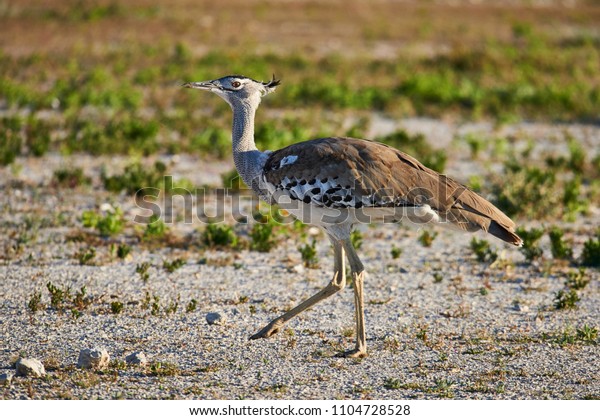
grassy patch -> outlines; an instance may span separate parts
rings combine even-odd
[[[528,230],[524,228],[517,228],[516,232],[523,240],[523,246],[519,249],[529,263],[539,258],[543,255],[543,251],[538,245],[538,244],[544,233],[544,230],[540,228],[532,228]]]
[[[314,238],[310,244],[307,243],[302,246],[298,247],[298,251],[300,252],[303,263],[305,267],[310,268],[318,268],[319,263],[319,259],[317,253],[316,245],[316,241]]]
[[[81,218],[83,226],[89,228],[96,229],[100,235],[105,237],[117,235],[123,231],[125,223],[122,210],[118,207],[114,208],[111,206],[107,206],[107,209],[101,213],[91,210],[84,211]]]
[[[229,247],[234,248],[239,244],[239,239],[232,227],[224,224],[208,223],[202,235],[202,240],[205,245],[209,247]]]

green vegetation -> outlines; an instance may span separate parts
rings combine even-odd
[[[305,244],[297,249],[300,252],[303,263],[305,267],[310,268],[317,268],[319,261],[317,253],[316,245],[316,241],[314,238],[310,244]]]
[[[172,273],[184,266],[187,262],[185,259],[177,258],[176,260],[170,261],[165,260],[163,263],[163,269],[165,269],[168,273]]]
[[[393,243],[390,252],[391,255],[393,259],[398,259],[401,255],[403,250],[394,244]]]
[[[581,258],[581,263],[586,266],[595,267],[600,267],[600,230],[598,230],[596,234],[596,238],[590,238],[584,243],[584,247]]]
[[[116,315],[117,315],[121,313],[124,307],[123,303],[119,301],[114,301],[112,302],[111,303],[111,312]]]
[[[361,248],[363,241],[363,235],[361,231],[356,229],[351,232],[350,236],[350,240],[354,249],[357,250]]]
[[[159,239],[164,237],[168,230],[168,229],[164,222],[156,215],[151,215],[149,222],[146,226],[143,237],[146,239]]]
[[[209,247],[229,247],[234,248],[239,244],[239,240],[232,227],[224,224],[208,223],[202,235],[202,240],[205,245]]]
[[[284,76],[284,86],[269,100],[273,108],[383,111],[396,116],[415,115],[434,116],[457,115],[475,119],[487,117],[504,121],[516,118],[562,120],[586,120],[595,118],[600,107],[598,76],[600,72],[599,45],[591,35],[570,35],[516,22],[509,37],[505,35],[511,28],[503,28],[501,35],[467,39],[455,28],[447,28],[451,48],[431,54],[413,54],[411,46],[423,45],[422,33],[416,31],[401,35],[408,47],[387,58],[375,58],[366,54],[326,55],[299,53],[257,53],[251,49],[230,49],[217,46],[200,56],[190,48],[191,40],[166,38],[159,47],[140,37],[117,48],[96,49],[93,53],[72,43],[51,53],[41,48],[22,54],[3,53],[0,58],[3,77],[0,83],[0,94],[9,109],[31,109],[27,117],[7,116],[0,119],[0,164],[10,164],[19,154],[41,156],[49,150],[73,153],[150,155],[159,152],[197,152],[222,158],[229,155],[229,120],[222,105],[210,104],[216,108],[210,119],[203,115],[190,122],[189,110],[206,106],[205,97],[183,91],[174,96],[172,89],[177,80],[201,80],[236,72],[265,78],[274,67]],[[43,27],[48,19],[57,22],[98,22],[112,18],[133,19],[139,13],[134,5],[89,7],[86,2],[85,9],[48,7],[45,12],[34,12],[20,18],[30,20],[29,27]],[[299,140],[333,133],[326,127],[307,128],[312,117],[287,117],[278,122],[258,122],[255,135],[263,147],[272,150]],[[443,151],[421,149],[425,143],[401,131],[379,140],[401,147],[434,169],[443,170],[446,157]],[[572,158],[565,163],[574,171],[583,169],[581,149],[572,148]],[[481,144],[474,137],[468,141],[474,157],[479,153]],[[39,113],[51,109],[59,114],[50,119],[41,118]],[[360,127],[347,132],[359,136],[365,131]],[[174,18],[163,23],[183,28]],[[32,31],[32,36],[43,37],[40,31]],[[65,135],[53,136],[60,128]]]
[[[253,250],[261,252],[269,252],[277,243],[273,236],[273,231],[276,225],[275,224],[274,219],[270,218],[269,222],[263,223],[255,223],[252,228],[250,232],[251,241],[250,248]]]
[[[564,234],[563,230],[557,227],[553,227],[549,232],[549,236],[551,243],[551,252],[554,259],[560,259],[571,260],[573,256],[573,251],[571,247],[562,239]]]
[[[118,258],[123,259],[127,258],[127,256],[129,256],[131,252],[131,248],[129,245],[125,244],[119,244],[117,248],[116,255],[117,253]]]
[[[221,175],[223,187],[232,191],[239,191],[243,189],[247,189],[247,187],[239,175],[235,168]],[[227,147],[227,151],[231,146],[228,140]]]
[[[581,299],[578,293],[584,289],[589,283],[589,278],[584,269],[581,268],[577,271],[572,271],[567,274],[567,278],[564,285],[564,288],[555,293],[554,302],[554,308],[558,310],[570,309],[574,309],[577,307],[577,303]]]
[[[83,169],[78,167],[68,168],[58,169],[54,171],[53,178],[53,182],[58,186],[72,189],[80,186],[87,185],[91,185],[91,178],[84,176]]]
[[[423,230],[419,236],[418,239],[422,246],[426,247],[430,247],[437,236],[439,232],[431,232],[427,230]]]
[[[473,237],[470,243],[471,250],[475,253],[476,257],[479,262],[488,262],[493,263],[498,257],[497,252],[491,249],[489,242],[485,240],[478,240],[477,238]]]
[[[198,301],[195,299],[191,299],[189,303],[187,304],[186,309],[186,313],[190,313],[195,311],[197,308]]]
[[[33,314],[39,310],[43,309],[44,306],[41,302],[41,292],[37,291],[32,294],[32,295],[28,303],[28,307]]]
[[[62,313],[65,310],[69,310],[73,317],[77,318],[81,316],[81,312],[87,308],[93,303],[94,299],[87,295],[86,287],[84,286],[73,295],[72,291],[70,287],[62,288],[58,287],[49,281],[46,286],[50,296],[50,307],[55,310]],[[31,300],[28,306],[33,312]],[[39,304],[41,299],[38,299],[38,296],[34,296]]]
[[[544,230],[540,228],[532,228],[528,230],[524,228],[517,228],[516,232],[523,240],[523,246],[519,249],[524,256],[527,262],[531,262],[539,258],[543,255],[543,251],[538,245],[539,240],[541,239],[544,233]]]
[[[138,273],[143,282],[145,283],[149,280],[149,275],[148,271],[150,267],[150,263],[148,262],[144,262],[136,265],[136,273]]]
[[[555,309],[559,310],[568,309],[574,309],[578,306],[576,304],[580,301],[580,297],[575,290],[563,289],[556,292],[554,299],[554,305]]]
[[[113,236],[123,232],[124,226],[123,211],[118,207],[114,208],[110,207],[101,214],[93,210],[88,210],[83,212],[81,220],[84,227],[89,228],[96,229],[101,236]]]
[[[82,265],[88,265],[92,263],[92,261],[96,256],[96,249],[93,247],[89,247],[91,248],[84,249],[78,252],[75,256],[78,260],[81,266]]]
[[[101,175],[104,186],[108,191],[117,192],[125,191],[129,194],[136,194],[143,195],[145,191],[151,192],[152,189],[162,190],[164,186],[164,178],[167,167],[162,161],[156,161],[151,169],[146,169],[146,166],[139,162],[128,165],[120,175],[107,176],[104,171]]]

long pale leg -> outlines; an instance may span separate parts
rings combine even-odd
[[[343,244],[345,250],[348,256],[353,280],[353,286],[355,301],[356,335],[356,344],[355,349],[344,352],[344,357],[351,357],[355,358],[367,356],[366,334],[365,329],[364,306],[363,284],[364,282],[364,267],[354,249],[350,240],[345,240]]]
[[[327,286],[315,294],[281,316],[273,320],[266,326],[258,332],[250,337],[250,339],[266,338],[276,333],[291,319],[302,312],[339,291],[343,289],[346,283],[345,268],[345,252],[341,242],[337,241],[330,237],[334,250],[334,274],[333,278]]]

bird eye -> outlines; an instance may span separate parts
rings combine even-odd
[[[231,83],[232,87],[237,88],[241,86],[241,83],[239,81],[235,81]]]

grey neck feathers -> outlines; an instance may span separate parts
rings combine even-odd
[[[242,100],[238,100],[230,104],[233,111],[233,122],[232,137],[233,157],[236,168],[244,182],[261,196],[265,193],[260,189],[258,185],[264,162],[264,153],[260,152],[256,147],[254,139],[254,119],[256,110],[260,102],[260,98],[256,101]]]

